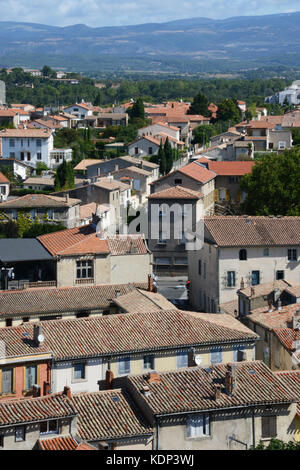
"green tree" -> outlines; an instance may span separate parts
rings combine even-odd
[[[166,172],[166,159],[163,146],[162,143],[162,139],[160,142],[160,146],[158,152],[157,158],[157,162],[159,165],[159,170],[162,175],[164,175]]]
[[[218,120],[230,122],[231,126],[241,121],[242,115],[241,111],[238,106],[236,101],[230,98],[229,99],[225,99],[223,102],[218,105],[217,118]]]
[[[17,225],[18,235],[21,239],[23,236],[24,232],[25,232],[30,229],[33,224],[32,220],[29,215],[21,211],[18,211],[17,220]]]
[[[300,216],[300,149],[292,149],[280,154],[272,153],[261,155],[253,168],[252,173],[244,176],[241,180],[240,185],[241,189],[247,193],[246,199],[242,206],[244,213],[251,215],[267,215]]]
[[[137,119],[145,120],[145,113],[144,104],[142,98],[138,98],[135,102],[132,107],[128,109],[128,112],[130,119],[134,120]]]
[[[74,178],[74,171],[72,166],[70,162],[68,162],[64,161],[57,169],[55,177],[55,190],[58,191],[62,189],[71,189],[75,187]]]
[[[164,154],[166,162],[166,164],[165,173],[169,173],[172,170],[173,166],[173,153],[171,145],[167,136],[164,146]]]
[[[189,109],[188,114],[192,114],[193,115],[197,114],[202,115],[208,117],[210,116],[210,113],[208,109],[209,104],[209,100],[208,99],[203,93],[199,92],[194,98],[192,103]]]
[[[267,443],[262,442],[264,441],[260,441],[258,445],[255,447],[251,446],[251,450],[300,450],[300,442],[296,442],[290,441],[287,443],[283,441],[278,439],[273,438]]]
[[[56,74],[54,70],[52,70],[49,66],[45,65],[42,69],[41,71],[44,78],[45,77],[52,78],[56,78]]]
[[[201,125],[194,129],[193,134],[193,139],[192,143],[195,144],[199,144],[204,145],[208,144],[212,136],[216,135],[216,130],[215,126],[211,125],[207,125],[203,124],[205,125]]]
[[[48,168],[46,164],[41,162],[37,162],[36,167],[36,175],[40,176],[42,173],[42,171],[44,171],[48,170]]]

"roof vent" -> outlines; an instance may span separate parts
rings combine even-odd
[[[149,386],[146,386],[146,385],[142,387],[142,392],[144,396],[149,396],[151,393]]]

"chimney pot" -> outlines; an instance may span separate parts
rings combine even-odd
[[[70,399],[71,397],[71,390],[69,386],[65,386],[63,391],[63,395],[64,395],[68,398]]]
[[[106,373],[106,378],[105,382],[106,390],[108,390],[112,389],[112,383],[114,379],[114,375],[112,371],[111,370],[107,370]]]
[[[160,383],[161,381],[159,373],[158,373],[155,371],[151,372],[149,372],[148,377],[147,379],[148,383]]]

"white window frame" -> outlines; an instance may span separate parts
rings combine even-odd
[[[188,351],[181,351],[177,352],[177,369],[185,368],[188,367]]]
[[[189,416],[186,423],[186,432],[187,438],[193,438],[210,437],[210,418],[209,414],[205,413],[202,414]]]
[[[124,357],[118,358],[118,375],[121,376],[125,376],[131,373],[131,360],[130,356],[126,356],[128,357]]]

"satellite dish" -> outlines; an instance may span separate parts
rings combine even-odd
[[[196,355],[195,358],[195,362],[198,367],[202,362],[202,357],[200,355]]]
[[[39,343],[43,343],[45,339],[44,335],[42,334],[40,334],[37,339],[38,339]]]

